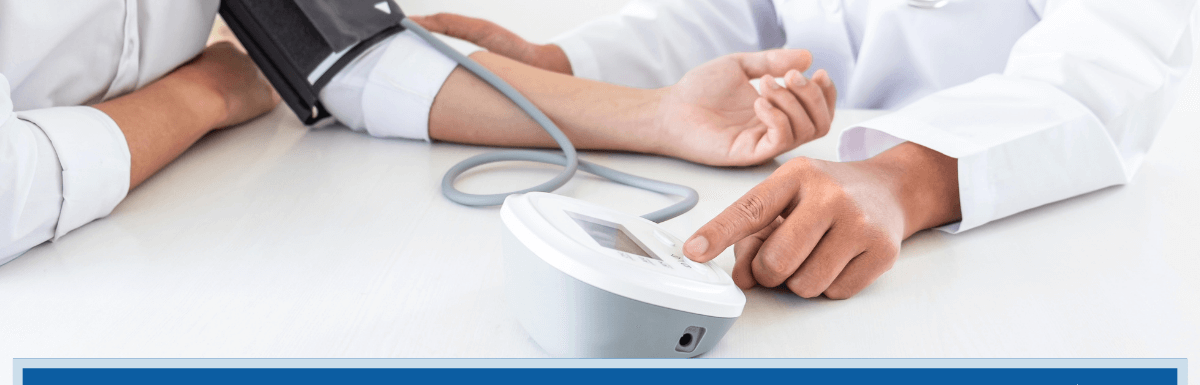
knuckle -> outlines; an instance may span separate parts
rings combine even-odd
[[[781,168],[781,171],[787,173],[803,173],[813,169],[814,167],[814,162],[812,159],[805,157],[797,157],[787,161]]]
[[[816,133],[816,138],[820,138],[825,136],[830,132],[831,128],[831,124],[827,123],[816,126],[818,127],[817,128]]]
[[[741,221],[747,224],[755,222],[765,214],[767,209],[766,207],[767,203],[763,198],[757,195],[748,195],[737,202],[730,208],[733,212],[735,216],[735,221]]]
[[[856,210],[848,210],[841,220],[849,225],[859,229],[863,234],[864,238],[874,243],[879,243],[879,236],[872,226],[872,219],[870,214],[860,210],[854,209]],[[845,198],[844,196],[840,198]]]
[[[821,295],[821,291],[809,285],[804,284],[807,282],[800,280],[790,280],[788,283],[788,287],[790,291],[803,298],[814,298]]]
[[[796,103],[796,98],[787,88],[781,87],[768,87],[767,96],[778,105],[791,105]]]
[[[770,111],[770,118],[777,126],[786,127],[789,123],[786,113],[776,107]]]
[[[888,242],[881,245],[878,252],[880,256],[881,262],[885,263],[889,270],[897,260],[900,249],[900,245],[893,242]]]
[[[807,101],[815,102],[819,101],[824,102],[824,92],[814,79],[810,79],[803,87],[801,87],[796,91],[799,97]]]
[[[819,121],[814,121],[815,133],[817,137],[823,137],[829,133],[831,129],[832,119],[832,111],[827,115],[821,114]]]
[[[869,227],[864,225],[865,220],[861,211],[854,208],[852,200],[848,193],[839,186],[821,189],[817,190],[809,197],[820,206],[828,209],[837,217],[837,221],[856,228]]]
[[[773,253],[763,256],[761,261],[762,265],[765,270],[764,272],[772,276],[778,276],[788,274],[788,262],[786,257]]]

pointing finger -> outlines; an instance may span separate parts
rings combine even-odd
[[[756,186],[737,201],[699,229],[684,245],[684,253],[691,259],[698,262],[706,262],[713,259],[729,246],[759,231],[770,224],[782,213],[792,205],[796,189],[794,178],[782,177],[780,172],[775,173],[764,182]]]

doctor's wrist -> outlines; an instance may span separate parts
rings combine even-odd
[[[953,158],[912,142],[905,142],[864,161],[879,173],[881,179],[894,194],[905,217],[904,239],[919,231],[955,222],[961,220],[958,181],[957,159]]]

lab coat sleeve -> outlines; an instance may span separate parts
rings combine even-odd
[[[1131,2],[1115,0],[1066,0],[1047,3],[1042,20],[1017,41],[1002,74],[989,75],[966,84],[937,92],[895,112],[864,123],[846,131],[840,136],[839,155],[844,162],[868,158],[904,141],[914,142],[957,159],[962,221],[942,228],[946,232],[959,232],[1028,209],[1131,180],[1175,100],[1193,57],[1192,19],[1196,1]]]
[[[617,14],[601,18],[585,24],[554,39],[553,43],[562,48],[568,58],[575,76],[638,88],[656,88],[674,84],[690,69],[725,54],[754,51],[781,47],[786,40],[771,0],[634,0],[627,5]]]
[[[14,112],[7,79],[0,74],[0,264],[5,263],[46,240],[55,239],[95,219],[108,215],[125,196],[129,187],[130,155],[123,133],[107,115],[91,107],[61,107]]]
[[[359,57],[335,76],[322,90],[320,96],[322,103],[334,118],[353,130],[366,132],[375,137],[399,138],[429,140],[428,128],[430,111],[435,97],[457,64],[436,50],[412,32],[405,31],[377,45]]]

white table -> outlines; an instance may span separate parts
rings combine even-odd
[[[308,130],[282,108],[247,125],[213,134],[135,191],[110,215],[0,267],[0,378],[11,378],[10,357],[541,357],[545,355],[519,326],[503,300],[498,208],[463,208],[441,197],[438,186],[442,173],[458,160],[490,149],[458,145],[375,139],[337,127]],[[751,289],[744,315],[708,357],[1177,357],[1200,358],[1200,211],[1194,199],[1200,195],[1200,136],[1185,115],[1176,114],[1164,129],[1135,182],[1022,213],[956,236],[924,231],[905,242],[898,264],[873,285],[851,300],[803,299],[781,290]],[[778,163],[743,169],[720,169],[644,155],[588,153],[585,158],[614,168],[695,187],[703,197],[696,209],[664,225],[685,237],[778,167]],[[649,212],[672,199],[581,175],[557,192],[634,213]],[[468,176],[459,184],[466,191],[500,191],[534,184],[553,175],[553,167],[512,163]],[[831,135],[780,157],[833,158],[836,135]],[[835,132],[879,112],[839,111]],[[731,250],[717,259],[727,271],[732,265]]]

